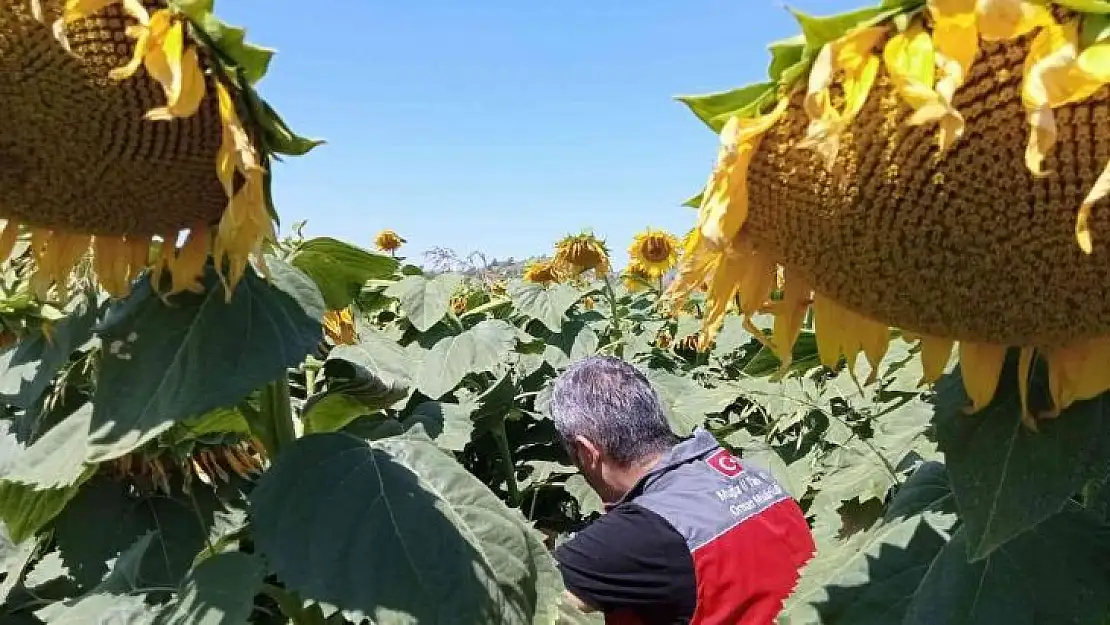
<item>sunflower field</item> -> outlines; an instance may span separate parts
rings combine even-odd
[[[1106,298],[1110,176],[1110,1],[886,0],[876,7],[825,18],[796,12],[802,35],[772,44],[768,81],[730,91],[680,98],[722,143],[685,235],[648,228],[627,243],[628,266],[615,268],[619,250],[587,231],[556,239],[550,253],[507,280],[428,271],[406,260],[403,234],[383,228],[368,248],[327,237],[282,236],[270,189],[273,162],[305,156],[324,142],[297,135],[255,90],[273,55],[215,16],[211,0],[0,0],[0,161],[0,563],[0,625],[154,624],[259,625],[602,623],[566,604],[551,549],[601,514],[601,503],[564,454],[547,410],[551,381],[571,361],[602,352],[640,366],[660,394],[676,433],[704,426],[736,453],[771,470],[803,507],[819,546],[778,620],[781,625],[1110,624],[1110,298]]]

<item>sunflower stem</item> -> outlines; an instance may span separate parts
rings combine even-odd
[[[614,355],[619,358],[623,358],[623,342],[621,342],[622,336],[622,320],[619,313],[619,309],[615,292],[611,279],[608,275],[604,275],[605,293],[610,309],[612,335],[612,343],[615,344]]]
[[[284,375],[278,379],[266,385],[261,392],[261,417],[271,425],[273,449],[267,449],[272,460],[284,449],[296,440],[296,431],[294,423],[288,378]]]
[[[521,499],[521,494],[515,473],[515,464],[509,447],[507,433],[505,427],[504,420],[500,419],[497,423],[492,432],[497,441],[503,469],[507,486],[509,493],[509,506],[517,506]]]

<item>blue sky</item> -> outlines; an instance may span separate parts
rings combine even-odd
[[[275,198],[284,230],[294,221],[308,220],[306,234],[334,236],[367,247],[376,231],[390,226],[409,240],[404,253],[415,262],[428,247],[444,246],[465,254],[479,249],[492,257],[525,257],[548,252],[558,236],[586,228],[607,239],[617,267],[623,266],[631,234],[650,225],[682,234],[693,225],[695,212],[679,205],[702,185],[715,159],[716,139],[674,96],[736,87],[765,77],[768,42],[797,33],[793,19],[779,0],[657,0],[532,2],[433,0],[346,0],[312,3],[289,0],[220,0],[215,5],[222,20],[247,27],[249,40],[279,51],[259,89],[297,132],[329,141],[305,157],[289,158],[275,170]],[[802,0],[794,7],[815,14],[833,13],[867,3],[842,0]]]

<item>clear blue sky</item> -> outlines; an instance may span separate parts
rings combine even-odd
[[[555,238],[587,227],[608,240],[617,267],[624,265],[631,234],[649,225],[683,233],[694,224],[695,211],[679,205],[702,186],[715,157],[716,139],[674,96],[730,88],[765,78],[768,42],[797,33],[793,19],[779,0],[565,0],[550,2],[427,0],[336,0],[311,3],[289,0],[217,0],[216,9],[222,20],[247,27],[249,40],[278,50],[260,91],[297,132],[329,141],[305,157],[290,158],[275,171],[275,198],[284,232],[293,221],[308,220],[307,234],[335,236],[367,247],[376,231],[390,226],[409,240],[405,255],[418,262],[423,251],[439,244],[464,254],[477,249],[499,259],[548,253]],[[869,3],[865,0],[800,0],[794,6],[809,13],[827,14]]]

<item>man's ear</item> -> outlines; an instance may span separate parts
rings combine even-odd
[[[574,437],[574,443],[577,450],[578,457],[584,468],[587,467],[593,467],[600,463],[602,456],[600,448],[588,439],[580,435]]]

